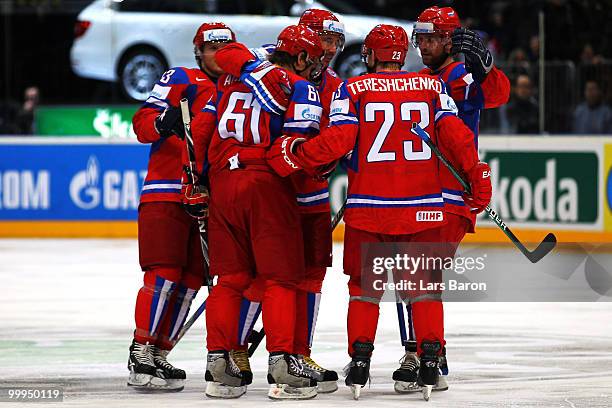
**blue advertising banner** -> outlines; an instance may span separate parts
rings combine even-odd
[[[55,221],[136,221],[140,193],[146,174],[148,155],[148,146],[137,144],[107,144],[103,143],[69,144],[1,143],[0,148],[0,221],[44,220]]]

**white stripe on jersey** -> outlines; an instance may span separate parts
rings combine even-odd
[[[309,128],[311,127],[315,129],[319,129],[319,123],[315,121],[296,121],[294,122],[288,122],[284,123],[283,127],[286,128]]]
[[[443,198],[451,199],[452,200],[459,201],[463,202],[464,201],[462,196],[454,194],[443,192],[442,193]]]
[[[160,183],[156,184],[150,184],[143,186],[142,190],[144,191],[148,190],[157,189],[181,189],[181,184],[163,184]]]
[[[325,192],[317,195],[305,197],[297,197],[297,201],[301,203],[307,203],[327,198],[329,197],[329,192],[327,191]]]
[[[433,197],[435,198],[415,199],[407,199],[387,200],[383,200],[368,198],[347,198],[347,204],[362,204],[385,205],[395,205],[418,204],[422,204],[443,203],[443,197]]]
[[[345,121],[358,122],[358,120],[356,117],[344,115],[337,114],[337,115],[330,116],[330,123],[332,123],[340,121]]]

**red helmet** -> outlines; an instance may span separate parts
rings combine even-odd
[[[235,42],[236,40],[235,33],[226,24],[219,22],[215,22],[213,23],[203,23],[198,29],[193,40],[193,44],[200,50],[205,42]]]
[[[362,50],[362,56],[365,60],[370,50],[374,50],[376,59],[380,62],[397,62],[403,65],[408,49],[408,40],[406,32],[403,27],[383,24],[379,24],[372,29],[365,38]]]
[[[461,27],[459,16],[453,8],[449,7],[438,8],[437,5],[424,10],[419,16],[413,30],[412,37],[412,42],[416,49],[417,46],[416,41],[416,34],[426,34],[439,33],[443,35],[449,35],[457,28]]]
[[[338,47],[341,51],[344,45],[345,37],[344,25],[333,13],[327,10],[313,8],[304,11],[298,23],[299,25],[303,25],[308,27],[316,32],[320,35],[327,34],[334,34],[340,36],[341,42]]]
[[[303,25],[291,25],[282,30],[277,39],[276,51],[283,51],[293,56],[297,56],[302,52],[306,52],[309,60],[314,61],[319,61],[323,55],[323,50],[320,39],[317,33],[308,27]]]

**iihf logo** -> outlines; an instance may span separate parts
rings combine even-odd
[[[70,196],[75,205],[80,208],[86,210],[96,208],[100,203],[100,199],[101,195],[99,185],[100,174],[98,161],[95,156],[91,155],[88,160],[86,169],[77,173],[73,178],[70,184]]]

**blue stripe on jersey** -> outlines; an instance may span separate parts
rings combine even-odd
[[[443,207],[444,205],[443,199],[441,194],[432,194],[420,196],[400,198],[394,198],[363,195],[358,195],[348,194],[346,208],[381,208],[416,207]]]
[[[185,93],[185,98],[187,98],[189,105],[190,111],[195,100],[197,93],[197,85],[193,84],[191,84],[186,88]]]
[[[274,142],[278,137],[282,136],[283,132],[282,131],[283,119],[281,116],[275,115],[269,115],[269,124],[270,138],[271,142]]]
[[[144,185],[157,184],[180,184],[182,180],[178,179],[159,179],[157,180],[149,180],[144,182]]]
[[[180,194],[181,190],[181,188],[174,189],[172,188],[159,188],[161,189],[156,189],[142,190],[141,195],[151,194],[158,193],[171,193]]]
[[[326,203],[329,199],[329,190],[326,188],[314,192],[308,193],[304,193],[296,194],[296,198],[299,206],[314,206],[320,204]]]

